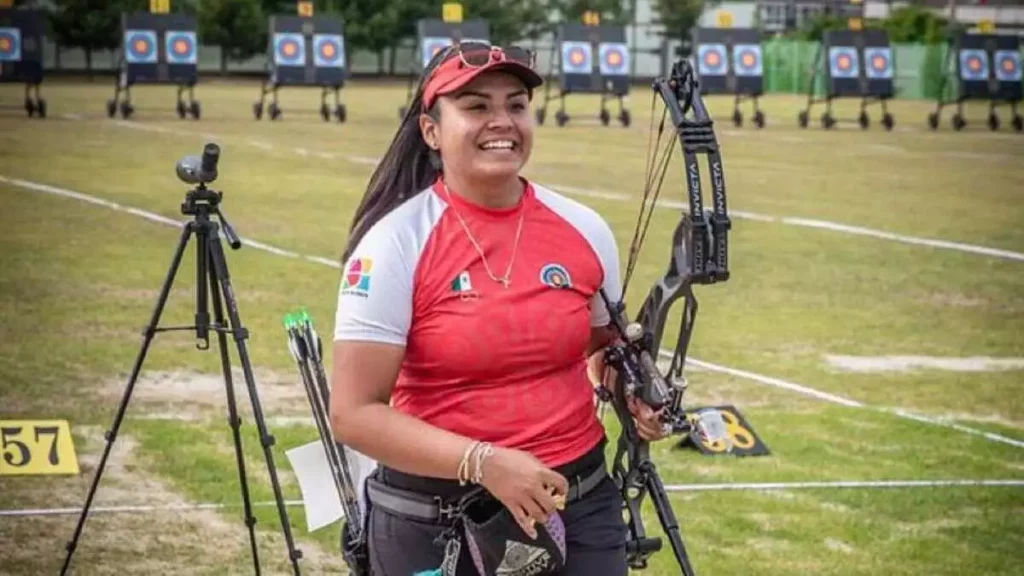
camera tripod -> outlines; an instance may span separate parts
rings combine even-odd
[[[232,430],[245,516],[256,575],[261,574],[254,527],[257,521],[253,515],[246,475],[240,432],[241,421],[237,413],[227,341],[229,333],[235,340],[272,485],[293,572],[299,574],[298,560],[302,557],[301,551],[295,548],[288,517],[270,448],[276,443],[274,437],[269,434],[255,386],[253,373],[245,343],[249,332],[241,323],[218,230],[221,226],[232,249],[240,249],[241,242],[219,208],[223,193],[208,189],[206,185],[216,179],[220,149],[214,144],[206,144],[202,158],[189,156],[179,161],[176,167],[177,177],[188,184],[199,184],[195,189],[188,191],[181,209],[183,214],[193,216],[193,220],[186,223],[158,299],[111,428],[105,435],[107,441],[71,542],[66,546],[67,554],[61,573],[65,575],[70,564],[110,451],[115,440],[147,352],[155,335],[160,332],[195,330],[198,350],[208,350],[210,331],[216,332],[226,389],[229,424]],[[157,327],[186,247],[193,234],[197,238],[195,326]],[[208,299],[212,301],[214,323],[210,322]],[[230,327],[225,325],[225,301]],[[218,217],[221,225],[211,219],[212,215]]]

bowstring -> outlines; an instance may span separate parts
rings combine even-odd
[[[647,204],[654,179],[654,168],[659,162],[657,154],[652,155],[656,148],[660,147],[661,139],[664,132],[664,126],[667,114],[667,107],[663,112],[658,128],[657,146],[653,144],[655,116],[654,112],[657,95],[656,93],[652,95],[650,110],[650,122],[648,134],[648,144],[645,163],[645,180],[643,193],[631,242],[628,260],[625,275],[622,286],[622,292],[624,297],[630,280],[639,256],[639,252],[646,234],[646,229],[650,219],[650,215],[654,207],[653,203],[649,209]],[[644,218],[646,210],[648,214],[645,222]]]

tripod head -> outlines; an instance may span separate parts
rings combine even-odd
[[[219,206],[223,198],[222,192],[206,188],[206,184],[215,181],[218,175],[217,167],[220,156],[220,147],[213,143],[208,143],[204,147],[202,156],[187,156],[178,161],[176,165],[176,173],[179,179],[188,184],[198,184],[197,187],[187,192],[185,200],[181,206],[182,214],[194,216],[198,222],[207,222],[211,214],[219,217],[223,230],[231,248],[236,250],[241,247],[241,241],[225,217]]]

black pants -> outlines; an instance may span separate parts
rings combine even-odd
[[[621,496],[610,477],[606,477],[598,486],[582,498],[567,505],[566,509],[560,512],[566,529],[567,564],[562,576],[626,576],[625,545],[627,530],[623,520]],[[368,521],[368,540],[372,576],[412,576],[418,572],[437,569],[441,565],[444,549],[433,541],[445,530],[443,526],[396,516],[378,508],[371,508]],[[458,574],[476,574],[465,545],[458,564]]]

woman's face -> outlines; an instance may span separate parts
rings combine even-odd
[[[528,160],[532,146],[533,125],[529,107],[528,93],[522,81],[512,74],[500,72],[488,72],[481,75],[458,91],[438,98],[440,120],[437,124],[424,115],[421,119],[421,129],[427,142],[439,147],[446,173],[457,173],[466,179],[494,179],[502,177],[516,177]]]

